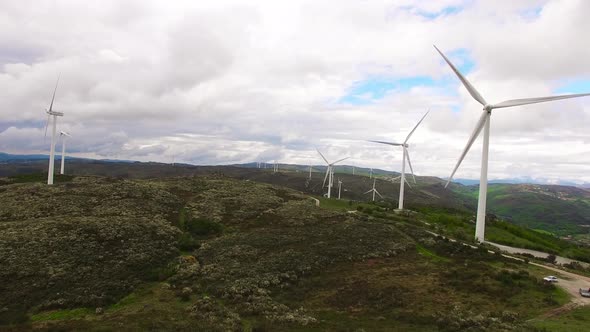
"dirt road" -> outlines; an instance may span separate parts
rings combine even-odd
[[[579,289],[583,288],[587,289],[590,288],[590,278],[561,270],[551,267],[536,263],[530,262],[530,264],[541,267],[545,269],[553,271],[555,276],[559,278],[557,285],[565,290],[572,295],[572,302],[578,305],[586,305],[590,304],[590,298],[582,297],[579,293]]]

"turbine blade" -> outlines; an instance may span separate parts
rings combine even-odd
[[[391,181],[392,183],[397,180],[401,178],[401,174],[400,176],[398,176],[394,178],[391,179]]]
[[[330,171],[330,167],[328,166],[325,177],[323,183],[322,188],[325,186],[326,180],[328,176]]]
[[[405,182],[409,187],[409,188],[413,188],[412,187],[408,181],[407,182],[407,178],[404,178]]]
[[[350,158],[351,157],[345,157],[347,158],[343,158],[332,163],[332,165],[334,165],[339,162],[343,161]]]
[[[428,110],[421,119],[412,130],[407,136],[404,142],[404,145],[408,141],[410,137],[414,132],[427,115],[428,114],[430,110]]]
[[[454,175],[464,158],[467,153],[484,126],[487,119],[487,112],[483,111],[481,116],[477,123],[471,136],[468,141],[466,146],[463,151],[454,169],[445,186],[445,189],[453,178]]]
[[[404,144],[400,143],[397,143],[381,141],[369,140],[369,142],[371,142],[383,144],[395,146],[401,146]]]
[[[539,103],[557,100],[572,98],[582,97],[586,96],[590,96],[590,93],[585,93],[583,94],[578,94],[560,95],[544,97],[529,98],[509,100],[505,101],[492,105],[492,109],[509,107],[525,105],[530,104]]]
[[[412,175],[414,180],[414,183],[416,183],[415,175],[414,174],[410,159],[409,152],[406,148],[406,151],[407,161]]]
[[[60,75],[58,75],[58,77],[55,87],[52,98],[50,105],[49,111],[52,111],[52,108],[54,101],[55,96],[59,81],[60,77]]]
[[[362,194],[366,194],[369,193],[373,191],[373,189],[370,190]]]
[[[325,162],[329,165],[330,163],[328,161],[318,149],[316,147],[316,150],[320,155]]]
[[[45,127],[45,131],[44,138],[46,138],[48,126],[50,118],[50,116],[52,115],[48,114],[46,123]]]
[[[458,70],[442,52],[434,45],[433,44],[434,47],[447,63],[455,73],[461,81],[472,97],[482,105],[484,106],[488,103],[485,100],[479,93],[471,84]]]
[[[382,198],[384,197],[375,189],[375,193],[381,197]]]

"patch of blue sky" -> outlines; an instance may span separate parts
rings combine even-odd
[[[450,60],[459,70],[463,75],[467,75],[472,71],[475,66],[475,63],[470,54],[468,50],[464,48],[460,48],[450,51],[451,52],[446,52],[442,50],[445,54]],[[441,57],[441,63],[443,61]]]
[[[590,80],[579,79],[575,80],[567,80],[558,85],[558,86],[554,91],[555,93],[562,94],[575,93],[573,94],[584,93],[590,93]]]
[[[444,8],[439,11],[435,12],[430,12],[419,10],[412,10],[412,12],[416,15],[426,18],[426,19],[433,20],[440,17],[454,15],[460,13],[463,9],[462,7],[454,6],[450,6]]]
[[[460,83],[449,67],[448,74],[437,80],[427,76],[420,76],[400,78],[383,76],[370,77],[360,81],[354,82],[345,95],[338,100],[340,104],[363,105],[369,105],[383,98],[393,92],[404,92],[416,87],[439,87],[444,88],[449,91],[449,95],[455,95],[457,90],[452,87]],[[447,53],[448,56],[463,74],[466,75],[474,69],[475,63],[471,57],[467,49],[457,49]],[[444,62],[441,57],[441,62]]]
[[[370,104],[384,97],[392,91],[397,91],[401,92],[410,90],[414,87],[423,86],[433,86],[435,82],[432,78],[425,76],[419,76],[415,77],[399,78],[377,77],[372,77],[365,80],[355,82],[346,95],[339,99],[339,103],[343,103],[357,105],[363,105]]]
[[[519,15],[523,18],[529,20],[533,20],[539,17],[540,17],[543,7],[534,7],[532,8],[528,8],[524,10],[520,11]]]
[[[438,18],[450,16],[455,15],[463,11],[464,7],[462,6],[448,6],[438,10],[434,11],[430,10],[426,10],[418,7],[409,5],[410,6],[401,6],[394,9],[397,11],[402,11],[407,13],[411,15],[417,16],[427,20],[434,20]]]

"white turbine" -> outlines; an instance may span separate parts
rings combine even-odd
[[[323,188],[326,183],[327,178],[328,180],[328,187],[327,198],[331,198],[331,189],[333,185],[333,181],[334,165],[340,162],[349,158],[349,157],[344,158],[331,163],[326,159],[320,151],[316,149],[317,151],[325,162],[326,162],[327,166],[326,174],[324,180],[322,187]]]
[[[379,195],[382,199],[383,199],[382,195],[376,190],[375,185],[376,177],[373,182],[373,186],[372,189],[364,193],[365,194],[373,192],[372,193],[372,201],[375,201],[375,194]]]
[[[60,174],[62,175],[64,174],[65,162],[65,151],[66,141],[66,137],[71,137],[71,135],[66,132],[62,131],[60,131],[60,136],[62,140],[62,146],[61,161],[61,165]]]
[[[387,180],[391,181],[392,183],[396,183],[398,182],[396,181],[401,179],[401,174],[400,176],[388,178]],[[405,182],[411,189],[412,187],[408,181],[407,182],[407,178],[404,177]]]
[[[311,181],[312,175],[312,166],[310,163],[309,168],[309,178]]]
[[[455,173],[477,137],[478,137],[482,129],[484,130],[483,144],[481,166],[480,183],[476,224],[475,239],[480,242],[485,242],[485,221],[486,211],[488,160],[489,146],[490,124],[492,109],[511,107],[544,102],[586,96],[590,96],[590,93],[579,94],[561,95],[542,97],[518,99],[509,100],[494,104],[489,104],[473,86],[458,70],[442,52],[435,46],[434,46],[437,51],[443,58],[457,76],[473,98],[483,106],[483,111],[458,161],[449,178],[445,187],[451,182]]]
[[[59,77],[58,77],[52,98],[49,109],[46,112],[48,116],[45,128],[45,138],[46,136],[48,127],[51,116],[53,116],[52,129],[52,135],[51,142],[49,163],[47,184],[52,186],[54,175],[54,165],[56,137],[56,131],[57,117],[65,115],[61,112],[56,112],[52,109],[56,92],[58,85],[59,81]]]
[[[411,163],[408,149],[410,145],[407,143],[411,136],[427,115],[429,112],[428,110],[416,125],[410,132],[403,143],[397,143],[381,141],[369,141],[371,142],[389,145],[394,146],[401,146],[403,149],[403,154],[400,185],[399,198],[398,209],[403,211],[404,193],[404,186],[407,181],[405,175],[405,171],[406,159],[415,183],[416,182]]]
[[[341,197],[341,190],[342,182],[339,178],[338,181],[338,197],[339,201]]]

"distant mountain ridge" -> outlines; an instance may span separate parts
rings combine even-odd
[[[590,183],[576,183],[569,181],[560,181],[556,182],[551,180],[542,178],[521,177],[519,178],[493,179],[488,181],[491,184],[525,184],[554,185],[569,186],[587,189],[590,189]],[[28,161],[33,161],[48,160],[49,156],[42,154],[12,154],[0,152],[0,163],[18,163]],[[335,168],[337,172],[350,174],[354,173],[358,175],[369,175],[371,172],[371,168],[346,165],[336,165]],[[278,163],[280,169],[295,170],[302,172],[309,171],[309,165]],[[127,160],[101,159],[84,158],[66,156],[66,159],[109,162],[115,162],[132,163],[139,161]],[[399,176],[399,172],[373,168],[371,173],[377,176]],[[472,185],[479,185],[479,179],[473,179],[455,178],[453,182],[469,186]],[[232,164],[227,166],[243,167],[248,168],[258,168],[258,162],[249,162],[251,163]],[[327,166],[320,164],[318,165],[311,165],[314,171],[325,171]],[[272,163],[260,163],[261,168],[272,168]],[[441,179],[441,181],[446,181],[446,179]]]
[[[34,161],[49,160],[49,155],[41,154],[27,154],[23,155],[15,154],[11,154],[0,152],[0,163],[12,163],[16,162],[17,163],[29,161]],[[128,160],[101,159],[84,158],[69,156],[66,155],[66,159],[71,160],[101,161],[106,162],[134,162],[136,161]],[[56,151],[56,158],[58,155],[61,159],[61,154]]]
[[[491,183],[488,189],[488,213],[493,214],[517,224],[536,229],[542,229],[558,235],[580,234],[587,233],[590,222],[590,190],[571,186],[524,184]],[[279,164],[279,173],[272,172],[272,165],[265,169],[258,169],[256,163],[218,166],[203,166],[149,162],[125,162],[84,159],[72,159],[67,166],[69,175],[92,175],[128,178],[161,178],[181,176],[207,175],[222,176],[274,184],[316,195],[324,194],[323,182],[326,166],[322,165],[312,165],[312,179],[309,179],[309,165],[297,165]],[[478,185],[465,185],[454,181],[448,188],[444,187],[446,181],[437,177],[423,176],[416,176],[416,185],[410,175],[407,181],[411,183],[406,190],[406,203],[410,206],[434,206],[475,212],[477,204]],[[362,201],[369,199],[364,193],[371,188],[373,182],[369,177],[370,168],[354,167],[356,177],[352,175],[352,166],[343,165],[335,167],[335,177],[343,181],[343,199]],[[0,177],[33,174],[43,174],[47,169],[46,159],[20,159],[2,154],[3,158],[10,161],[4,162],[0,161]],[[392,184],[389,178],[396,177],[399,173],[377,169],[373,169],[377,182],[376,186],[385,199],[396,202],[399,194],[399,182]]]

